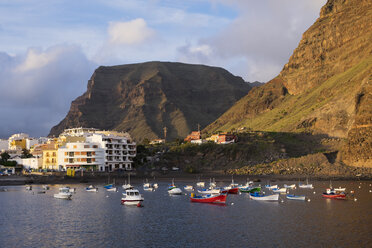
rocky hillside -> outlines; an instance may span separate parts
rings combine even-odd
[[[261,87],[252,89],[249,93],[218,119],[206,128],[207,133],[219,130],[230,130],[248,127],[255,130],[300,132],[304,131],[316,134],[326,134],[332,137],[348,138],[342,152],[342,158],[347,164],[362,166],[372,166],[371,124],[372,120],[371,105],[372,45],[372,2],[368,0],[329,0],[321,10],[319,19],[303,34],[302,39],[285,66],[278,76]]]
[[[65,118],[57,125],[51,129],[50,135],[57,135],[67,128],[82,126],[123,131],[128,131],[135,140],[140,141],[145,138],[151,139],[156,138],[163,138],[163,128],[167,126],[167,141],[178,137],[183,138],[192,130],[197,129],[197,123],[203,128],[216,119],[252,88],[240,78],[221,68],[197,65],[163,62],[149,62],[145,63],[106,67],[102,66],[95,71],[88,83],[88,89],[84,94],[72,102],[70,110]]]

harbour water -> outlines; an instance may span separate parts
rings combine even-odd
[[[144,208],[120,205],[122,189],[117,192],[107,192],[101,184],[98,193],[85,192],[86,184],[70,185],[78,189],[71,200],[54,199],[53,195],[61,185],[54,185],[44,194],[37,194],[43,187],[34,184],[32,191],[26,191],[24,186],[8,186],[6,192],[0,192],[0,247],[372,247],[372,188],[369,181],[342,182],[338,181],[333,183],[334,187],[342,186],[347,188],[348,200],[335,200],[322,198],[321,194],[330,182],[313,182],[315,189],[297,189],[289,192],[299,195],[306,195],[311,201],[289,201],[281,194],[279,202],[260,202],[249,199],[248,194],[232,195],[228,196],[226,205],[191,203],[187,195],[169,196],[166,189],[168,184],[164,182],[159,183],[159,188],[153,192],[144,192],[141,185],[135,185],[145,197]],[[191,182],[175,181],[181,187]],[[294,182],[278,182],[281,187],[284,183]],[[355,191],[354,195],[349,195],[351,190]]]

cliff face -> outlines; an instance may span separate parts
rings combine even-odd
[[[371,99],[370,101],[371,88],[366,86],[371,83],[372,67],[372,2],[368,0],[329,0],[321,10],[319,19],[303,34],[302,39],[287,63],[278,76],[263,86],[256,88],[251,91],[218,119],[206,128],[206,131],[211,132],[218,130],[228,130],[247,127],[257,130],[298,132],[305,131],[317,134],[325,134],[335,137],[348,138],[348,143],[344,149],[346,153],[344,157],[349,164],[360,165],[359,161],[365,164],[372,159],[371,155],[371,132],[366,129],[370,123]],[[361,147],[358,153],[364,155],[362,160],[356,159],[355,147]]]
[[[193,65],[178,63],[154,62],[106,67],[101,66],[95,71],[88,83],[88,89],[84,94],[72,102],[70,110],[66,117],[56,126],[51,129],[50,135],[57,135],[67,128],[82,126],[123,131],[128,131],[135,140],[149,139],[163,137],[163,128],[167,126],[167,139],[171,140],[178,137],[185,137],[192,129],[196,129],[198,124],[204,127],[217,118],[250,90],[250,86],[239,77],[234,76],[224,69],[199,65]]]

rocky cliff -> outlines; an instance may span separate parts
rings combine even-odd
[[[87,91],[81,96],[72,102],[70,110],[65,118],[57,125],[51,129],[50,135],[57,135],[67,128],[83,126],[122,131],[128,131],[137,142],[143,139],[163,138],[163,128],[167,126],[167,139],[183,138],[192,130],[197,129],[197,123],[203,128],[217,118],[249,91],[251,87],[239,77],[233,75],[221,68],[198,65],[164,62],[149,62],[145,63],[106,67],[102,66],[96,69],[88,83]]]
[[[372,166],[371,126],[371,89],[370,85],[372,72],[372,2],[368,0],[329,0],[321,10],[319,19],[304,33],[298,46],[278,76],[266,84],[251,91],[218,119],[205,129],[208,133],[218,130],[229,130],[247,127],[257,130],[298,132],[304,131],[319,134],[326,134],[332,137],[347,138],[347,143],[342,150],[343,160],[349,164],[358,165]]]

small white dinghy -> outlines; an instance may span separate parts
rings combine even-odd
[[[44,185],[41,187],[45,190],[49,190],[50,189],[48,185]]]
[[[194,189],[192,185],[186,185],[185,187],[184,185],[184,190],[193,191]]]
[[[117,192],[117,188],[116,187],[113,187],[105,189],[110,192]]]
[[[197,182],[196,185],[198,187],[205,187],[205,182]]]
[[[296,188],[296,184],[289,185],[285,184],[284,183],[284,188],[291,189],[295,189]]]
[[[278,201],[279,199],[279,194],[270,195],[266,195],[260,194],[257,192],[253,193],[250,193],[250,198],[254,200],[271,201]]]
[[[32,186],[30,185],[26,185],[26,190],[31,191],[32,190]]]
[[[72,193],[68,190],[71,190],[67,187],[61,187],[63,188],[59,188],[59,193],[55,194],[54,193],[54,198],[63,199],[70,200],[72,197]]]
[[[305,201],[305,196],[301,195],[302,196],[291,195],[287,195],[286,198],[290,200],[298,200]]]
[[[158,184],[159,183],[154,183],[153,186],[154,189],[157,189],[159,187]]]
[[[287,189],[285,188],[276,188],[272,189],[273,193],[287,193]]]
[[[182,194],[182,190],[179,188],[175,186],[174,181],[175,180],[172,180],[172,184],[170,186],[169,184],[168,191],[169,195],[180,195]]]
[[[97,188],[92,185],[91,185],[85,189],[87,190],[85,191],[90,192],[98,192],[98,188]]]
[[[345,192],[346,190],[346,188],[342,188],[341,187],[337,188],[332,189],[337,192]]]

